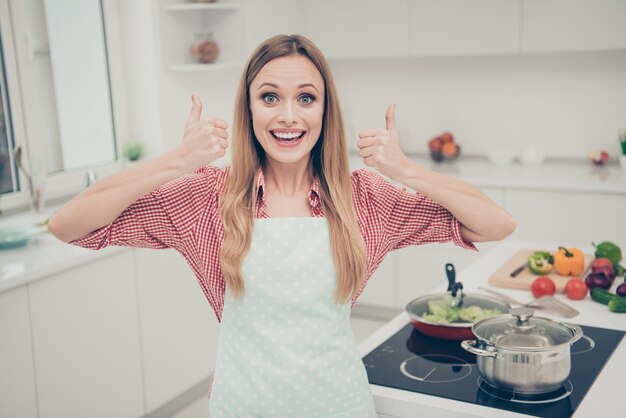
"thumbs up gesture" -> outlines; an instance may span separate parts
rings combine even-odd
[[[365,164],[370,167],[374,167],[377,171],[395,181],[400,181],[403,171],[411,162],[401,150],[398,135],[396,128],[395,113],[395,105],[390,105],[387,109],[385,117],[386,121],[386,129],[369,129],[360,131],[357,143],[359,150],[359,154],[363,159]]]
[[[224,156],[228,145],[228,134],[226,130],[228,126],[227,122],[218,118],[201,119],[202,106],[201,99],[192,94],[192,107],[185,125],[183,139],[182,143],[178,146],[178,154],[182,160],[185,167],[185,172],[191,172],[198,168],[202,167]]]

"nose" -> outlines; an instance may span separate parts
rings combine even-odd
[[[289,125],[296,123],[295,116],[295,111],[294,104],[289,101],[287,101],[282,104],[280,111],[279,117],[279,121]]]

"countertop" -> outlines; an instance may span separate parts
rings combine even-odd
[[[588,193],[611,193],[626,194],[626,170],[615,164],[603,166],[595,166],[590,161],[576,160],[546,160],[543,164],[532,166],[524,165],[517,161],[507,165],[498,165],[491,163],[484,157],[467,157],[461,156],[456,160],[449,162],[435,163],[426,155],[412,155],[408,156],[414,161],[435,171],[457,177],[479,187],[497,187],[501,188],[546,191],[562,191]],[[351,169],[367,168],[360,157],[354,153],[350,155],[350,165]]]
[[[0,251],[0,293],[25,284],[30,283],[84,264],[125,251],[131,251],[129,247],[110,247],[97,251],[90,250],[63,243],[47,232],[30,240],[26,247],[11,249],[4,249]]]
[[[374,385],[370,385],[374,396],[378,412],[397,417],[435,416],[440,417],[523,417],[527,416],[506,411],[432,396]],[[624,395],[624,378],[623,374],[626,369],[626,339],[619,345],[576,411],[573,417],[595,417],[600,410],[603,417],[623,417],[622,399]],[[465,291],[480,293],[478,286],[488,286],[488,277],[511,256],[521,249],[536,248],[552,248],[558,246],[553,243],[516,241],[508,240],[499,244],[470,266],[458,273],[458,280],[463,282]],[[606,306],[593,301],[588,297],[580,301],[567,300],[562,294],[556,296],[580,311],[579,315],[566,321],[572,323],[626,331],[626,314],[611,313]],[[358,345],[362,356],[366,355],[411,321],[404,311]],[[519,300],[531,300],[530,292],[521,290],[497,288],[497,290]],[[541,316],[563,321],[563,318],[542,312]],[[446,288],[441,288],[434,291],[443,292]],[[617,278],[615,285],[622,279]]]
[[[125,251],[130,251],[130,248],[120,247],[109,247],[99,251],[90,250],[63,243],[49,233],[42,233],[30,239],[26,246],[16,248],[0,250],[0,293],[11,289],[87,263]],[[47,219],[57,207],[50,207],[41,214],[27,212],[0,219],[0,227],[34,225]]]

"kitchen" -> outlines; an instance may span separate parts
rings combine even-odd
[[[576,2],[574,7],[558,1],[396,1],[392,2],[268,1],[226,2],[232,9],[177,10],[173,2],[104,1],[105,15],[111,13],[108,49],[118,146],[133,138],[144,143],[148,159],[178,144],[188,109],[189,93],[202,97],[206,113],[231,121],[234,91],[245,57],[253,45],[275,32],[302,32],[315,40],[330,59],[342,100],[349,138],[374,122],[384,124],[383,113],[388,103],[397,103],[397,118],[403,150],[420,162],[473,183],[514,215],[519,228],[507,241],[540,243],[555,251],[558,244],[589,249],[592,241],[608,240],[626,246],[621,218],[626,201],[626,173],[619,165],[619,132],[625,129],[626,62],[623,27],[624,5],[621,1]],[[85,416],[95,408],[115,416],[142,416],[153,413],[207,379],[212,365],[217,327],[212,314],[183,262],[174,254],[112,249],[103,255],[55,247],[53,238],[43,234],[23,249],[28,271],[19,272],[15,252],[1,251],[3,318],[20,318],[24,324],[15,331],[24,345],[17,352],[35,352],[34,358],[1,356],[20,372],[22,386],[3,389],[13,400],[38,398],[28,404],[44,416]],[[497,244],[479,245],[481,253],[471,253],[445,245],[408,248],[389,254],[355,307],[354,316],[393,319],[412,298],[434,291],[445,283],[444,264],[451,260],[470,289],[491,274],[475,263],[489,262],[489,250],[502,251]],[[188,52],[193,34],[208,22],[214,24],[223,62],[215,68],[194,66]],[[591,411],[585,402],[600,398],[616,414],[618,395],[606,386],[619,386],[616,369],[625,370],[615,354],[594,385],[577,412]],[[462,153],[454,162],[435,164],[428,158],[428,140],[446,130],[453,133]],[[619,329],[624,320],[587,298],[578,323]],[[65,187],[56,174],[45,187],[50,200],[63,199],[63,187],[79,190],[84,186],[87,169],[66,170]],[[1,226],[26,222],[28,199],[24,194],[21,202],[3,195]],[[64,300],[65,289],[117,298],[115,310],[102,300]],[[589,151],[605,149],[611,157],[607,166],[595,166],[588,161]],[[491,150],[519,157],[509,165],[488,160]],[[26,109],[37,109],[37,97],[31,89],[22,98]],[[489,267],[494,270],[511,255],[503,252]],[[530,300],[530,293],[503,289],[519,299]],[[97,179],[115,168],[93,166]],[[120,371],[105,364],[121,364],[123,386],[113,376]],[[95,374],[105,376],[88,388],[83,382]],[[106,393],[117,402],[103,404],[97,393]],[[86,351],[102,357],[103,363],[94,365]],[[522,164],[525,154],[546,159]],[[148,278],[163,275],[156,290]],[[12,2],[11,14],[18,14],[22,3]],[[33,38],[35,57],[43,39]],[[91,277],[78,289],[75,282],[85,276]],[[389,336],[381,336],[369,348],[373,349]],[[188,360],[174,363],[162,360],[167,357]],[[60,347],[73,356],[55,354]],[[33,341],[23,331],[32,327]],[[354,154],[353,168],[359,167],[359,158]],[[44,115],[38,125],[51,123]],[[40,132],[29,124],[27,133]],[[13,331],[15,319],[6,328]],[[553,23],[558,16],[559,31]]]

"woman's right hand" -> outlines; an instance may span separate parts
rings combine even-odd
[[[201,119],[202,104],[198,96],[192,95],[192,106],[191,111],[185,125],[183,141],[178,148],[177,153],[184,167],[184,171],[189,173],[214,161],[224,156],[228,145],[228,134],[226,130],[228,126],[227,122],[218,118]]]

